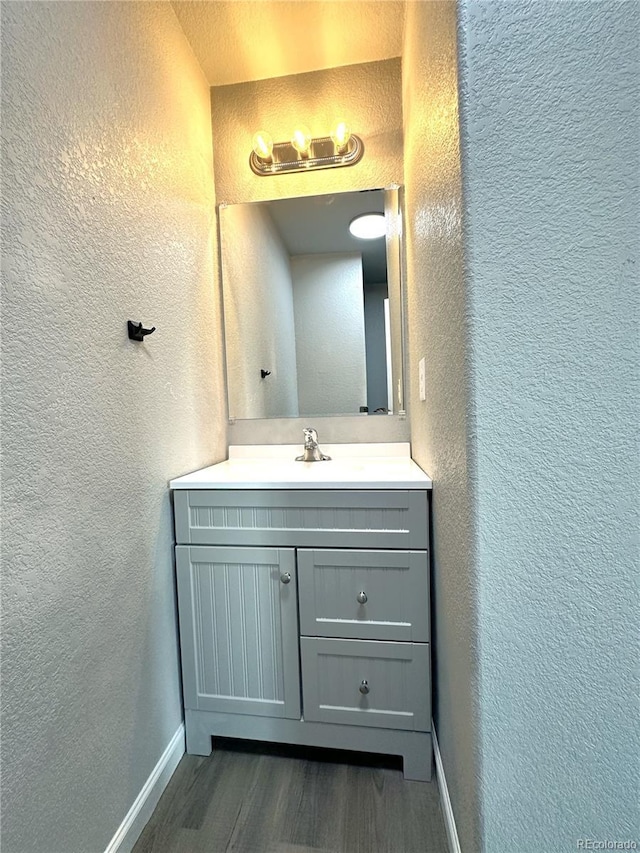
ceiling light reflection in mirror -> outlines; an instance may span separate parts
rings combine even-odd
[[[368,213],[354,218],[349,225],[349,230],[352,235],[358,239],[369,240],[378,239],[386,236],[386,222],[384,214],[378,213]]]

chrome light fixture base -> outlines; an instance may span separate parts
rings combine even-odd
[[[256,175],[265,176],[281,174],[286,174],[353,165],[361,160],[364,153],[364,145],[361,139],[355,134],[350,137],[344,153],[336,153],[334,141],[329,137],[313,138],[308,157],[301,156],[289,142],[277,143],[273,145],[273,151],[270,160],[266,160],[259,157],[252,151],[249,158],[250,167]]]

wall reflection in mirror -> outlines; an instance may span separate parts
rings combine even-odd
[[[400,276],[400,248],[401,226],[397,188],[219,206],[229,415],[233,419],[271,418],[363,414],[376,415],[397,414],[403,411],[402,299]],[[367,240],[350,233],[350,224],[364,214],[383,214],[384,234]]]

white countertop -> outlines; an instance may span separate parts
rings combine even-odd
[[[410,443],[320,445],[323,453],[332,457],[330,461],[307,463],[294,461],[303,452],[302,443],[297,445],[251,446],[230,446],[228,460],[171,480],[169,486],[173,489],[226,489],[231,488],[256,489],[432,489],[432,481],[410,457]]]

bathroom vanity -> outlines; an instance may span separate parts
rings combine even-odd
[[[402,755],[405,779],[430,780],[432,771],[429,622],[428,497],[432,481],[409,457],[409,444],[326,446],[331,462],[295,462],[300,446],[230,447],[229,460],[172,481],[175,514],[177,579],[187,752],[207,756],[212,750],[211,735]]]

